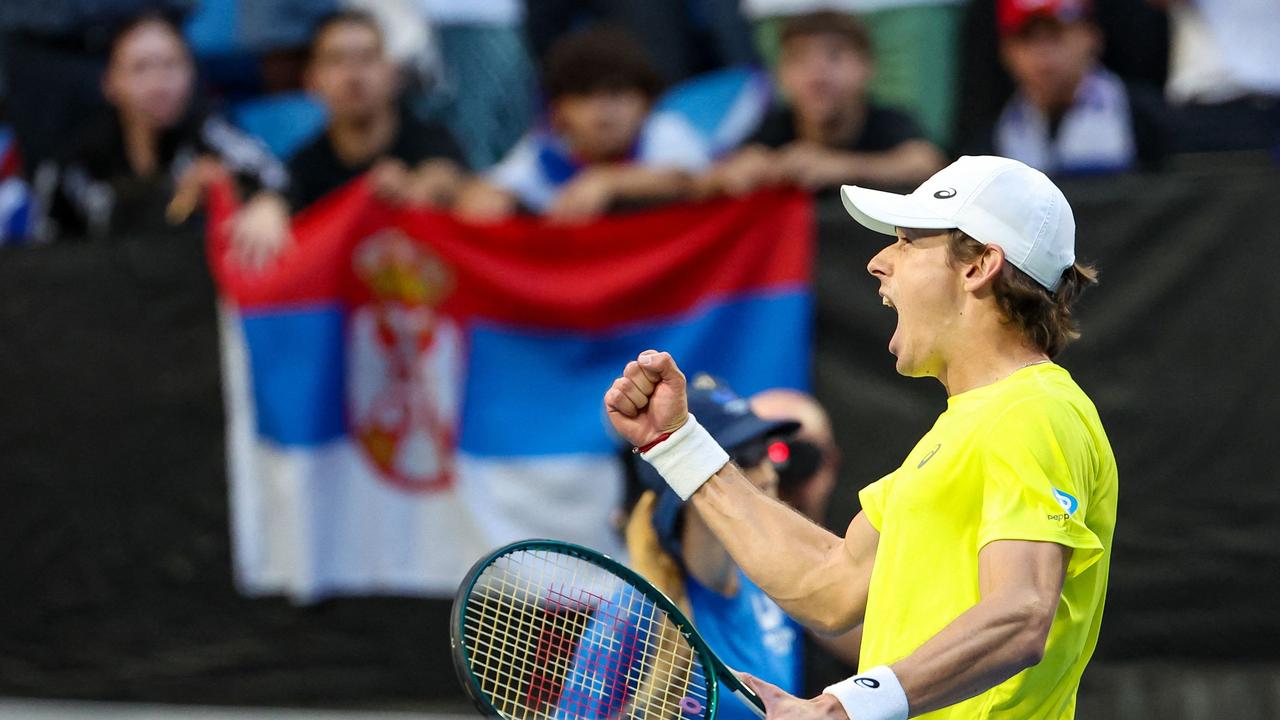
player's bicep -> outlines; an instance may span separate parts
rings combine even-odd
[[[879,535],[861,511],[850,524],[844,538],[832,547],[825,563],[813,570],[815,595],[823,598],[824,608],[816,615],[822,619],[816,629],[825,632],[842,632],[860,624],[864,619],[869,586]]]
[[[865,512],[859,512],[850,523],[846,531],[843,544],[843,551],[848,563],[858,571],[865,571],[868,581],[878,545],[879,533],[869,520]]]
[[[979,552],[979,588],[983,601],[1004,604],[1015,614],[1025,613],[1028,620],[1047,633],[1057,610],[1067,569],[1072,553],[1072,548],[1053,542],[1014,540],[1001,540],[986,544]]]

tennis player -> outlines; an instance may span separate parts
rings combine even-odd
[[[1110,562],[1118,486],[1115,459],[1093,403],[1053,358],[1077,334],[1070,305],[1097,275],[1074,259],[1074,219],[1065,197],[1044,175],[1014,160],[964,156],[905,196],[848,186],[841,189],[845,207],[859,223],[897,239],[873,257],[867,270],[880,281],[882,301],[899,315],[889,347],[901,375],[939,379],[948,394],[947,408],[897,469],[860,491],[861,509],[841,540],[757,490],[687,410],[685,379],[670,354],[648,350],[630,363],[604,396],[612,424],[682,497],[687,497],[747,575],[795,619],[823,631],[838,631],[864,622],[859,674],[829,687],[815,699],[798,699],[763,681],[747,678],[764,700],[771,719],[897,720],[912,717],[1012,720],[1072,718],[1079,680],[1097,642]]]

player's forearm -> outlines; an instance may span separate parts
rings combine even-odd
[[[837,659],[851,668],[857,668],[863,631],[863,625],[858,625],[852,629],[842,633],[832,635],[824,633],[812,632],[811,637],[816,643]]]
[[[892,666],[907,696],[911,715],[915,716],[957,703],[987,690],[1040,661],[1055,609],[1042,607],[1034,597],[985,599],[963,614],[910,655]]]
[[[685,513],[682,543],[684,565],[688,573],[702,585],[724,595],[729,595],[734,591],[737,577],[737,566],[725,547],[702,519],[696,508],[691,508]]]
[[[767,496],[752,485],[736,466],[730,463],[708,480],[690,499],[706,524],[715,534],[745,573],[789,614],[803,624],[826,631],[846,630],[860,621],[865,609],[865,579],[854,578],[845,557],[842,540],[784,504]]]

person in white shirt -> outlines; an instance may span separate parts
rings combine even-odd
[[[1280,35],[1280,4],[1273,0],[1147,0],[1154,5],[1168,9],[1171,29],[1170,65],[1166,93],[1169,102],[1180,108],[1184,128],[1182,150],[1201,151],[1280,148],[1280,63],[1275,44]]]
[[[694,128],[675,114],[650,115],[662,83],[638,42],[619,30],[601,26],[568,36],[554,45],[547,59],[545,90],[549,108],[547,126],[531,130],[494,168],[462,190],[455,208],[459,215],[471,221],[497,221],[524,209],[560,222],[586,222],[620,206],[679,200],[692,194],[695,174],[710,163],[709,145]]]
[[[1103,33],[1094,21],[1090,0],[998,0],[996,5],[1001,57],[1015,83],[1015,93],[1008,99],[993,128],[966,150],[970,153],[992,153],[1018,160],[1051,175],[1100,174],[1161,167],[1167,148],[1168,110],[1155,90],[1122,79],[1101,65]]]

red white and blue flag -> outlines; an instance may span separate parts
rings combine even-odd
[[[248,594],[286,594],[304,602],[335,594],[451,594],[474,558],[499,545],[525,537],[554,537],[620,553],[613,518],[622,501],[621,467],[602,407],[602,395],[626,361],[648,347],[670,350],[687,372],[711,371],[745,394],[771,387],[807,387],[811,354],[813,226],[810,201],[800,193],[768,193],[737,201],[673,207],[566,228],[524,218],[485,228],[463,224],[446,215],[393,208],[376,201],[360,181],[295,217],[294,243],[267,272],[242,271],[228,256],[224,221],[234,207],[225,186],[212,192],[211,263],[221,294],[235,562],[239,587]]]
[[[33,226],[32,200],[29,186],[23,178],[21,171],[21,162],[15,137],[11,129],[0,124],[0,246],[24,244],[32,240]]]

